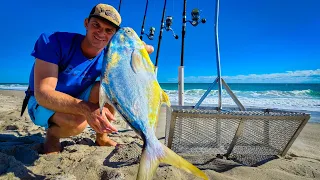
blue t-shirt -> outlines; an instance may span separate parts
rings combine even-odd
[[[55,64],[59,66],[58,82],[57,83],[56,90],[70,95],[75,97],[80,95],[84,90],[94,83],[96,79],[100,76],[101,72],[102,62],[104,54],[105,49],[98,55],[92,59],[89,59],[84,56],[81,49],[81,43],[84,38],[82,34],[63,32],[56,32],[52,33],[45,33],[41,34],[35,44],[34,49],[31,54],[33,57]],[[33,65],[30,75],[29,83],[32,93],[34,89],[34,67]]]

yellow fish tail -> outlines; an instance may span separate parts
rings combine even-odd
[[[161,162],[164,163],[169,164],[178,168],[180,168],[186,171],[186,172],[194,174],[194,175],[203,179],[208,180],[208,178],[206,174],[195,166],[177,154],[167,147],[162,144],[161,144],[165,152],[165,157],[161,159],[160,163]]]
[[[164,163],[169,164],[178,168],[185,170],[185,171],[205,180],[209,179],[206,174],[199,169],[195,166],[187,161],[177,154],[161,143],[159,141],[165,153],[166,154],[162,157],[150,157],[153,155],[152,151],[151,151],[147,149],[151,147],[146,146],[146,149],[144,149],[141,157],[138,175],[136,180],[151,180],[156,170],[160,163]]]

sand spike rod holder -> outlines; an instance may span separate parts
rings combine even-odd
[[[219,0],[216,1],[216,5],[215,16],[216,16],[215,23],[215,33],[216,39],[215,37],[216,53],[217,73],[217,77],[210,87],[208,89],[195,106],[194,108],[199,108],[200,105],[210,92],[213,88],[216,83],[218,83],[218,110],[221,110],[222,108],[222,85],[223,85],[227,92],[231,97],[235,103],[236,103],[240,110],[244,111],[245,109],[244,107],[226,83],[221,76],[221,75],[220,54],[218,32],[219,11],[219,10]]]
[[[184,43],[186,31],[186,25],[188,21],[192,26],[196,26],[199,24],[200,14],[199,10],[195,8],[196,9],[193,9],[191,13],[192,19],[193,20],[187,20],[186,17],[186,0],[184,0],[183,9],[183,16],[182,23],[183,21],[182,30],[182,37],[181,56],[181,61],[180,65],[178,69],[178,76],[179,74],[178,80],[178,84],[179,98],[178,96],[179,101],[179,105],[182,106],[184,105]],[[202,20],[201,18],[201,23],[205,23],[206,21],[207,20],[203,18]]]

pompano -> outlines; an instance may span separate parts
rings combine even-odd
[[[100,80],[101,84],[99,92],[99,98],[100,110],[107,103],[113,106],[134,131],[142,137],[144,143],[138,172],[137,179],[142,180],[151,180],[160,162],[161,163],[166,163],[182,169],[199,177],[204,179],[208,179],[206,174],[165,146],[155,137],[155,130],[161,105],[164,103],[170,107],[170,102],[168,96],[161,88],[154,72],[154,66],[142,42],[134,30],[128,27],[125,27],[118,30],[109,43],[107,49],[102,65],[102,70]]]

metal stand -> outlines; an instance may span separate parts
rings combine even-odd
[[[215,80],[205,93],[194,107],[196,109],[198,109],[200,105],[210,92],[213,88],[216,83],[218,84],[218,105],[217,109],[218,111],[222,109],[222,87],[223,85],[227,92],[236,104],[241,111],[245,111],[244,107],[221,76],[220,52],[219,45],[218,25],[219,17],[219,0],[217,0],[216,3],[216,9],[215,13],[216,17],[215,26],[215,37],[216,53],[217,73],[217,77]],[[225,155],[227,157],[229,156],[237,142],[239,137],[240,137],[244,129],[244,122],[245,121],[241,120],[238,126],[233,139]],[[217,128],[216,133],[218,135],[216,139],[220,139],[221,129]],[[220,127],[221,121],[220,119],[217,119],[217,127]],[[265,126],[267,126],[266,123]]]
[[[195,106],[194,108],[199,108],[200,105],[210,92],[213,88],[216,83],[218,84],[218,110],[221,110],[222,108],[222,85],[223,85],[227,92],[231,97],[235,103],[236,103],[240,110],[244,111],[245,109],[244,107],[233,92],[232,91],[227,84],[223,79],[221,76],[220,54],[219,47],[218,29],[219,11],[219,0],[217,0],[216,3],[216,8],[215,15],[216,13],[215,30],[215,35],[216,53],[217,73],[217,77],[213,83],[208,89]]]
[[[179,80],[178,86],[179,96],[178,100],[179,98],[179,105],[182,106],[184,105],[184,100],[183,102],[184,98],[184,77],[183,79],[184,75],[184,67],[182,66],[180,66],[178,70],[179,75],[179,79],[178,82]]]

